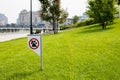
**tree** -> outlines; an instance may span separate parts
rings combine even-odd
[[[61,24],[65,22],[67,17],[68,17],[68,12],[63,9],[61,9],[61,13],[59,19],[59,23],[61,23]]]
[[[77,21],[78,23],[79,18],[76,14],[73,18],[73,23],[74,25]]]
[[[113,21],[114,19],[114,15],[116,11],[115,6],[114,4],[115,0],[89,0],[88,3],[89,6],[88,7],[89,11],[88,9],[87,14],[90,16],[88,17],[94,18],[95,21],[99,23],[100,23],[100,24],[102,27],[102,29],[105,29],[107,25],[107,23]]]
[[[118,0],[118,5],[120,5],[120,0]]]
[[[41,14],[41,18],[46,21],[50,22],[53,26],[54,35],[55,34],[59,33],[58,32],[58,24],[61,17],[62,17],[61,14],[65,12],[62,10],[61,11],[60,4],[60,0],[39,0],[41,4],[42,11]],[[67,17],[66,16],[66,18],[67,18]]]

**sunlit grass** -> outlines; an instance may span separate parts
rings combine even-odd
[[[10,41],[6,42],[0,43],[0,80],[119,80],[120,78],[120,24],[120,20],[116,20],[114,24],[112,25],[107,26],[107,30],[102,30],[100,26],[96,25],[87,26],[70,30],[65,31],[60,33],[57,35],[44,35],[43,38],[43,71],[40,71],[40,60],[39,56],[30,50],[27,46],[27,38],[23,38]]]

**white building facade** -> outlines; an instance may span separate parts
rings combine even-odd
[[[28,26],[30,25],[30,12],[29,12],[26,10],[22,10],[19,14],[19,16],[17,20],[17,24],[19,25]],[[40,11],[34,11],[36,12],[32,12],[32,25],[37,26],[39,24],[44,24],[44,21],[42,21],[39,15],[40,15]]]
[[[6,26],[8,23],[8,19],[5,15],[0,13],[0,26]]]

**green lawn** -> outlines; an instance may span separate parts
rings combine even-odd
[[[28,48],[27,43],[27,38],[23,38],[0,43],[0,80],[120,80],[120,20],[116,20],[114,24],[107,26],[107,30],[102,30],[100,26],[96,25],[87,26],[70,30],[64,31],[56,35],[44,35],[43,38],[43,71],[40,71],[40,59],[38,55]]]

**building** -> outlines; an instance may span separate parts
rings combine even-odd
[[[23,26],[29,26],[30,24],[30,12],[29,12],[26,10],[22,10],[19,14],[19,16],[17,20],[17,24]],[[41,24],[45,24],[45,21],[42,21],[42,20],[39,15],[40,15],[40,11],[34,11],[36,12],[32,12],[32,24],[33,26],[37,26]]]
[[[29,25],[30,20],[29,17],[30,16],[28,11],[26,10],[22,10],[24,11],[21,11],[17,20],[17,24],[20,25],[24,26]]]
[[[8,19],[5,15],[0,13],[0,26],[6,26],[8,23]]]

